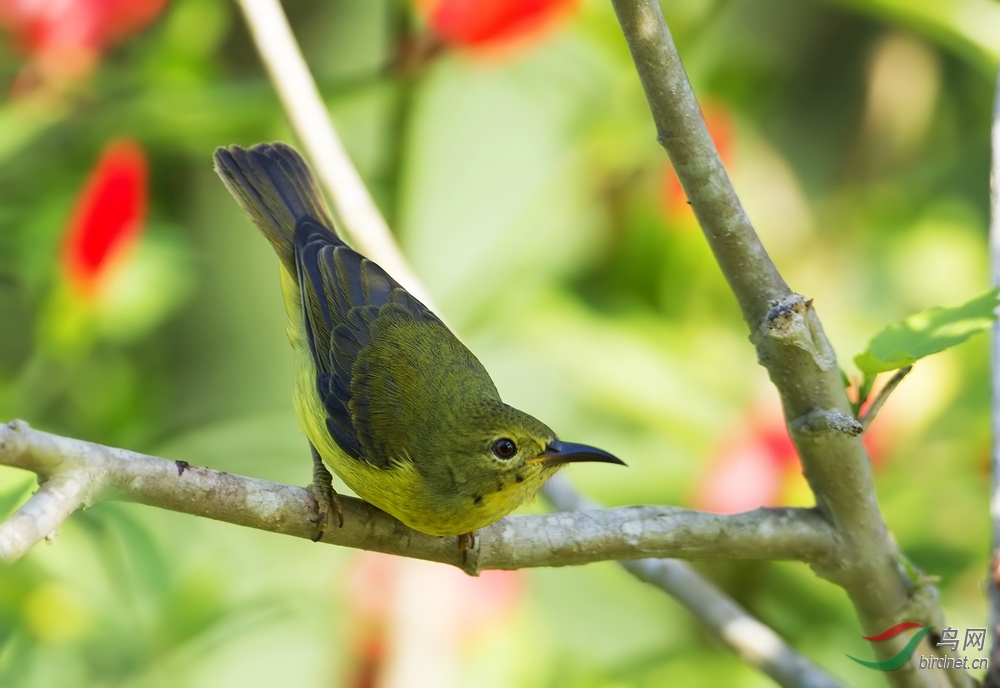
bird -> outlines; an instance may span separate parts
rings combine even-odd
[[[235,144],[215,150],[215,170],[235,199],[273,248],[280,262],[280,282],[288,321],[287,335],[294,353],[296,412],[313,456],[313,483],[308,487],[315,503],[316,539],[321,539],[334,516],[343,527],[343,512],[328,467],[359,497],[413,529],[434,536],[458,536],[462,548],[474,542],[475,532],[532,500],[545,481],[568,463],[601,462],[625,465],[618,457],[592,446],[561,441],[549,427],[532,416],[504,403],[484,366],[433,312],[396,282],[383,269],[340,240],[310,168],[294,148],[277,141],[244,148]]]

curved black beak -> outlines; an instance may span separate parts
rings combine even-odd
[[[611,454],[600,449],[587,445],[554,440],[546,447],[545,451],[533,460],[542,462],[545,466],[554,466],[574,462],[601,462],[617,464],[625,466],[625,462]]]

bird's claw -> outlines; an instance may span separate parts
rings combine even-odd
[[[315,504],[315,516],[308,520],[316,525],[316,532],[312,539],[315,542],[321,540],[330,522],[331,513],[336,515],[338,522],[338,527],[343,527],[344,523],[343,511],[340,504],[338,496],[329,482],[313,482],[308,488]]]
[[[462,553],[462,561],[463,565],[467,563],[468,552],[474,548],[476,544],[476,531],[469,531],[471,532],[460,534],[458,537],[458,545],[459,549]]]

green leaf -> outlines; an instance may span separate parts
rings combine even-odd
[[[941,351],[963,342],[972,336],[989,328],[997,319],[996,311],[1000,288],[995,288],[960,306],[950,308],[933,307],[888,326],[871,340],[866,351],[856,356],[854,360],[858,368],[867,375],[893,370],[913,364],[916,360]]]

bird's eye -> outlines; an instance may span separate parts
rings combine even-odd
[[[517,450],[515,443],[511,440],[507,438],[502,438],[493,443],[492,452],[499,458],[506,459],[513,457]]]

